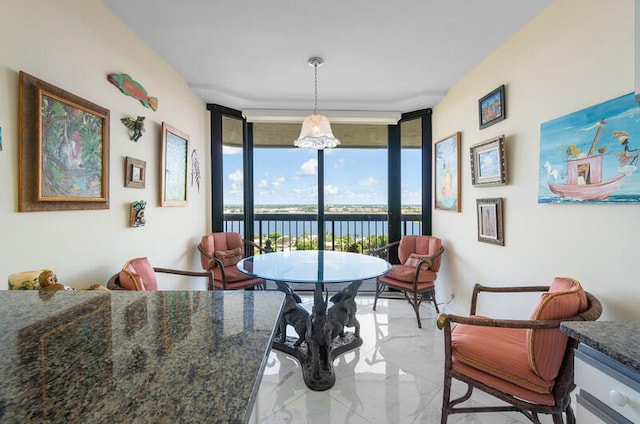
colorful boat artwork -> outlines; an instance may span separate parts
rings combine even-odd
[[[636,173],[640,148],[629,148],[630,132],[636,131],[640,117],[640,107],[627,95],[541,125],[541,162],[539,203],[588,202],[640,202],[640,180]],[[560,158],[565,166],[554,166],[554,160],[557,164]],[[602,117],[594,119],[597,112]],[[595,129],[595,134],[588,138]]]
[[[549,187],[552,192],[560,196],[580,200],[602,200],[607,198],[616,190],[622,186],[625,178],[633,172],[637,168],[626,166],[627,170],[621,169],[621,173],[615,177],[606,181],[602,181],[603,159],[606,149],[602,148],[598,149],[598,154],[594,154],[603,127],[606,123],[606,119],[602,119],[597,125],[597,130],[589,151],[585,156],[573,143],[568,147],[566,152],[567,174],[567,184],[561,184],[554,183],[547,181]]]

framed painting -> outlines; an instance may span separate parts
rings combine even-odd
[[[135,159],[130,157],[126,157],[125,162],[125,186],[132,188],[145,188],[146,174],[146,162],[141,160]]]
[[[88,101],[21,71],[20,75],[19,118],[19,211],[77,210],[82,209],[109,209],[109,110]]]
[[[470,150],[472,185],[476,186],[482,186],[501,185],[506,184],[506,161],[504,145],[504,136],[501,135],[481,143],[471,146]]]
[[[434,168],[435,202],[435,208],[440,210],[460,212],[460,202],[459,198],[460,188],[460,147],[461,133],[457,132],[439,141],[435,145],[435,164]]]
[[[189,136],[164,122],[162,124],[162,165],[161,169],[162,173],[161,180],[161,206],[184,206],[188,204],[187,193],[187,178],[189,142]]]
[[[634,92],[624,95],[543,123],[540,130],[540,150],[538,184],[538,203],[606,203],[615,204],[640,202],[640,175],[637,171],[640,152],[640,122],[637,118],[638,106],[634,98]]]
[[[502,85],[479,99],[479,128],[483,129],[505,119],[506,115],[505,86]]]
[[[478,241],[504,246],[503,206],[503,198],[488,198],[486,199],[477,199]]]

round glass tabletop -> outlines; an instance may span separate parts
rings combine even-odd
[[[333,251],[302,250],[304,251],[273,252],[246,258],[240,261],[237,265],[239,270],[249,275],[269,280],[296,283],[338,283],[362,280],[378,277],[390,271],[391,265],[385,260],[375,257],[356,253]]]

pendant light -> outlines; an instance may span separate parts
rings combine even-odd
[[[315,77],[314,81],[315,85],[315,95],[314,112],[305,118],[303,122],[301,131],[298,139],[293,142],[295,146],[303,148],[310,148],[318,150],[322,150],[326,148],[333,148],[340,144],[340,141],[333,135],[328,117],[318,114],[317,101],[317,67],[323,64],[323,59],[319,57],[312,57],[308,59],[309,65],[314,67],[314,71]]]

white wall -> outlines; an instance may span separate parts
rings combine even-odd
[[[47,268],[54,270],[60,281],[74,287],[105,282],[129,257],[148,256],[154,266],[200,269],[195,247],[210,221],[208,115],[205,105],[189,88],[185,81],[98,0],[1,0],[0,5],[0,119],[4,149],[0,153],[0,238],[0,288],[6,288],[7,275],[19,271]],[[18,212],[18,74],[21,70],[110,110],[110,209],[94,211]],[[200,192],[195,188],[189,187],[189,207],[159,207],[160,182],[161,124],[164,121],[190,135],[190,150],[197,149],[201,162],[202,176]],[[147,109],[136,100],[123,94],[106,80],[107,73],[126,72],[145,87],[149,95],[159,98],[158,111]],[[147,162],[146,189],[124,188],[124,159],[127,155]],[[129,140],[128,131],[120,121],[123,116],[146,116],[146,132],[137,143]],[[146,227],[134,228],[129,226],[129,206],[135,200],[147,200]]]
[[[443,267],[438,279],[438,297],[445,301],[455,291],[454,309],[467,314],[471,288],[475,282],[500,285],[528,283],[550,283],[554,276],[569,276],[577,279],[604,304],[604,320],[640,319],[640,279],[638,275],[638,246],[640,242],[640,204],[538,204],[539,143],[541,123],[634,91],[634,0],[616,0],[605,2],[597,0],[558,0],[453,87],[434,109],[434,141],[458,131],[462,131],[461,213],[434,211],[433,232],[443,238],[447,248]],[[506,134],[508,186],[476,188],[471,185],[469,146],[501,134]],[[476,198],[504,197],[505,247],[477,242]],[[477,99],[502,84],[506,84],[507,119],[483,130],[478,129]],[[640,137],[636,137],[632,147],[640,147]],[[532,306],[525,306],[526,314],[531,312]]]

